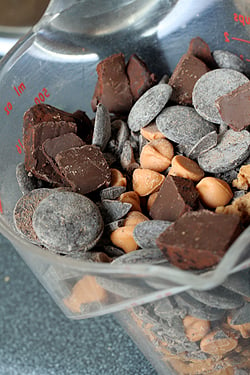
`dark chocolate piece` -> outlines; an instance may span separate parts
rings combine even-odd
[[[218,109],[222,119],[225,123],[229,125],[232,129],[236,131],[240,131],[247,127],[250,123],[250,81],[240,86],[231,92],[220,97],[215,101],[216,106]]]
[[[226,288],[248,298],[250,298],[250,268],[247,269],[230,275],[229,275],[222,285]]]
[[[126,74],[126,69],[124,56],[121,52],[108,57],[100,62],[97,66],[96,71],[97,69],[98,79],[95,91],[91,102],[92,108],[95,112],[98,103],[102,103],[107,109],[111,113],[128,113],[133,103],[133,97],[129,86],[129,82],[128,78]]]
[[[47,139],[42,145],[42,149],[43,153],[57,174],[60,174],[60,171],[56,164],[55,159],[56,156],[59,152],[64,151],[70,148],[75,147],[79,147],[85,144],[85,142],[79,137],[76,134],[72,133],[67,133],[57,137],[51,139]]]
[[[203,39],[199,37],[194,37],[190,42],[189,47],[187,52],[188,56],[189,54],[194,56],[201,60],[210,68],[214,68],[217,66],[212,54],[208,45]]]
[[[109,186],[111,179],[111,173],[108,165],[106,161],[98,147],[93,145],[84,145],[84,146],[72,148],[61,152],[56,155],[55,159],[61,173],[70,185],[74,191],[84,194],[94,191],[103,186]]]
[[[129,79],[130,87],[134,100],[137,100],[142,94],[156,83],[156,78],[154,74],[150,73],[150,72],[145,63],[135,54],[133,54],[130,58],[127,64],[127,74]]]
[[[171,100],[179,104],[186,105],[192,105],[192,94],[194,86],[198,79],[204,74],[210,70],[203,61],[192,55],[186,54],[182,56],[169,80],[169,85],[173,88],[173,92],[171,98]]]
[[[245,324],[249,324],[250,322],[250,302],[245,302],[244,306],[232,312],[230,324],[237,325]]]
[[[164,220],[173,222],[186,212],[198,207],[198,200],[199,196],[198,192],[195,187],[193,181],[178,176],[174,176],[168,175],[163,183],[155,200],[150,210],[150,215],[153,219],[158,220]]]
[[[182,216],[172,225],[165,230],[156,240],[157,245],[163,252],[171,263],[181,269],[194,269],[201,270],[217,264],[222,258],[232,243],[241,232],[240,219],[237,215],[229,215],[219,214],[206,210],[186,212],[183,216]]]
[[[25,167],[27,171],[35,175],[36,177],[59,186],[63,184],[62,183],[59,175],[57,175],[50,164],[42,151],[42,144],[48,139],[56,137],[71,132],[76,133],[77,128],[75,123],[71,122],[59,121],[55,122],[51,121],[32,124],[24,130],[24,139],[25,161]]]

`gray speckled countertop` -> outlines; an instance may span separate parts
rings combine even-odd
[[[0,235],[0,253],[1,257],[0,264],[0,375],[112,375],[156,375],[155,371],[128,336],[111,315],[79,321],[72,321],[67,319],[55,304],[9,242]]]

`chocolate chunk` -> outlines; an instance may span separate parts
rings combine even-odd
[[[216,63],[213,57],[209,47],[207,43],[201,38],[199,37],[195,37],[190,41],[189,46],[187,53],[188,55],[190,54],[196,57],[201,60],[210,68],[214,68],[216,67]]]
[[[56,173],[62,177],[63,179],[63,177],[60,173],[60,171],[55,161],[55,158],[58,153],[66,150],[73,147],[79,147],[85,144],[85,142],[79,137],[74,133],[67,133],[60,136],[54,138],[48,139],[42,144],[42,149],[43,153]],[[67,181],[64,181],[64,185],[65,183]],[[67,187],[67,182],[66,185]]]
[[[166,138],[174,142],[187,145],[194,145],[203,137],[207,134],[211,132],[216,130],[215,126],[198,115],[196,111],[192,108],[178,105],[167,107],[157,116],[156,121],[156,125],[160,132],[165,135]]]
[[[104,226],[100,212],[97,206],[88,198],[79,194],[71,192],[64,192],[56,190],[46,198],[44,198],[34,211],[32,222],[36,235],[44,246],[53,251],[68,254],[75,251],[88,250],[94,247],[102,234]]]
[[[147,125],[159,114],[166,104],[170,98],[172,93],[172,87],[167,84],[159,84],[154,86],[145,92],[135,103],[131,109],[129,113],[128,120],[128,125],[131,130],[136,132]]]
[[[88,144],[90,144],[92,139],[93,133],[93,126],[92,122],[89,118],[84,111],[78,110],[72,114],[74,121],[77,125],[77,135]]]
[[[186,54],[182,56],[169,80],[169,84],[173,89],[171,100],[179,104],[186,105],[192,105],[192,94],[194,86],[197,81],[201,76],[209,71],[209,69],[203,61],[192,55]]]
[[[59,186],[63,184],[62,183],[59,175],[57,175],[50,164],[42,151],[42,144],[48,139],[56,137],[70,132],[76,133],[77,128],[75,123],[62,121],[56,122],[51,121],[47,122],[32,124],[25,129],[24,134],[25,165],[26,170],[30,172],[36,176],[36,177]]]
[[[129,86],[129,82],[128,78],[126,74],[126,69],[124,56],[122,53],[118,53],[111,56],[103,60],[98,64],[96,69],[98,75],[98,79],[95,91],[91,102],[92,108],[95,112],[98,103],[102,103],[107,109],[111,113],[128,113],[133,103],[133,97]]]
[[[171,263],[181,269],[194,269],[201,270],[217,264],[222,258],[229,247],[241,232],[240,223],[240,218],[235,215],[229,215],[217,214],[207,210],[201,210],[186,213],[182,216],[172,225],[165,230],[156,240],[157,245],[163,252]]]
[[[232,170],[239,165],[249,156],[250,152],[250,134],[247,130],[243,130],[240,132],[236,132],[230,128],[229,130],[225,132],[217,145],[211,149],[199,155],[198,160],[198,164],[204,171],[212,173],[223,173]]]
[[[206,73],[197,81],[194,87],[192,97],[193,105],[197,112],[205,119],[212,122],[220,124],[222,122],[221,117],[217,108],[215,102],[217,98],[226,94],[230,92],[240,86],[249,81],[245,75],[241,73],[231,69],[216,69]]]
[[[196,208],[198,205],[198,199],[199,195],[195,187],[194,183],[190,180],[177,176],[168,175],[163,183],[155,200],[150,210],[150,215],[153,219],[158,220],[174,221],[186,212]]]
[[[128,63],[127,64],[127,73],[129,80],[130,88],[135,101],[136,100],[144,93],[144,92],[150,88],[156,83],[156,79],[154,75],[155,74],[151,74],[145,63],[135,54],[133,54],[129,59]]]
[[[74,191],[84,194],[97,190],[100,186],[109,186],[111,179],[111,173],[108,165],[106,161],[98,147],[93,145],[84,145],[84,146],[72,148],[61,152],[56,155],[55,159],[61,173],[70,185]]]
[[[247,127],[250,123],[250,81],[240,86],[231,92],[220,97],[215,101],[216,106],[218,109],[222,119],[225,123],[229,125],[232,129],[236,131],[240,131]]]

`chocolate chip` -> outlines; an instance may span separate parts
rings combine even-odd
[[[34,211],[42,200],[54,192],[54,189],[40,188],[40,189],[36,189],[29,192],[21,197],[17,202],[14,209],[14,223],[17,230],[19,234],[23,237],[28,239],[32,242],[37,243],[41,243],[37,236],[34,230],[32,225],[33,219],[32,219]]]
[[[250,269],[246,269],[236,273],[229,275],[227,279],[224,281],[222,285],[226,288],[233,291],[234,292],[244,296],[250,298]]]
[[[244,303],[243,298],[241,297],[237,294],[226,289],[221,286],[212,289],[208,291],[203,291],[191,290],[187,291],[187,293],[197,300],[212,307],[226,309],[233,309],[241,307]]]
[[[128,213],[132,206],[133,205],[129,203],[125,203],[115,200],[103,199],[102,202],[102,206],[103,208],[102,213],[106,224],[117,220],[122,218]]]
[[[98,104],[97,106],[95,118],[93,136],[92,140],[92,144],[100,147],[101,151],[104,151],[106,147],[111,136],[111,124],[109,112],[103,104]]]
[[[203,153],[208,151],[217,145],[218,136],[217,135],[216,131],[212,131],[204,136],[193,146],[185,153],[187,157],[191,158],[192,159],[197,159],[199,155],[200,155]]]
[[[115,221],[114,221],[107,224],[105,226],[104,232],[109,235],[118,228],[124,226],[124,219],[120,219]]]
[[[97,206],[88,198],[77,193],[69,192],[55,191],[41,202],[36,208],[33,215],[32,223],[37,236],[43,245],[53,251],[68,254],[75,251],[86,251],[94,247],[101,236],[103,231],[103,221]]]
[[[240,308],[232,312],[231,317],[230,324],[237,325],[247,324],[250,323],[250,302],[245,302],[245,304]]]
[[[246,64],[240,57],[231,52],[222,50],[217,50],[213,51],[213,57],[216,63],[219,68],[223,68],[232,69],[242,73],[246,73],[247,69]]]
[[[215,130],[215,126],[209,122],[200,117],[197,113],[193,108],[178,105],[174,105],[166,108],[156,117],[156,125],[160,132],[164,134],[166,138],[174,142],[183,144],[194,145],[203,137],[207,134]]]
[[[148,249],[139,249],[135,251],[125,254],[115,260],[112,264],[134,264],[138,263],[145,264],[157,264],[161,263],[161,264],[166,262],[166,260],[159,249],[155,248],[151,249],[147,248]]]
[[[109,200],[113,200],[119,198],[120,195],[126,191],[126,187],[122,186],[112,186],[101,190],[100,193],[101,200],[107,199]]]
[[[18,184],[19,187],[22,194],[24,195],[37,188],[38,186],[38,180],[32,174],[28,175],[30,174],[26,171],[24,163],[18,163],[16,167],[16,176]]]
[[[167,221],[161,220],[151,220],[149,221],[145,221],[138,224],[136,226],[133,232],[133,236],[137,244],[142,248],[152,248],[157,247],[156,243],[156,239],[168,226],[172,224],[172,223]]]
[[[224,95],[240,86],[241,85],[248,82],[248,78],[243,74],[234,70],[230,69],[215,69],[203,75],[196,83],[194,87],[192,96],[193,102],[194,107],[201,117],[209,121],[220,124],[221,122],[221,117],[215,104],[216,99],[221,96]]]
[[[142,128],[149,124],[160,112],[164,107],[170,98],[172,93],[172,88],[167,84],[159,84],[154,86],[145,92],[136,102],[131,109],[128,116],[128,125],[130,129],[134,131],[138,131]]]
[[[191,297],[191,296],[186,293],[181,293],[179,294],[174,296],[174,298],[178,305],[182,307],[187,309],[189,315],[193,316],[200,319],[209,320],[213,321],[221,319],[224,315],[226,310],[214,308],[204,304]]]
[[[236,132],[231,129],[226,131],[217,146],[213,148],[208,151],[201,154],[198,158],[198,162],[200,166],[204,171],[212,173],[222,173],[233,169],[239,165],[249,156],[250,152],[250,135],[248,131],[244,130],[240,132]]]

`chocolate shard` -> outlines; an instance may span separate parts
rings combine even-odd
[[[38,178],[54,184],[59,186],[63,184],[62,183],[60,178],[53,169],[42,151],[42,144],[48,139],[52,138],[68,133],[76,133],[76,124],[72,122],[66,122],[61,120],[59,121],[52,121],[37,123],[30,123],[24,130],[24,139],[23,137],[25,156],[25,167],[28,172],[30,172]]]
[[[221,116],[222,120],[234,130],[236,131],[240,131],[246,128],[250,123],[250,81],[240,86],[231,92],[220,97],[215,101],[216,106],[218,109]]]
[[[153,219],[158,220],[164,220],[173,222],[186,212],[194,209],[198,207],[199,199],[198,201],[199,195],[194,185],[193,181],[178,176],[174,176],[168,175],[165,180],[160,189],[156,199],[152,206],[150,210],[150,215]]]
[[[171,263],[181,269],[192,269],[201,270],[216,265],[222,258],[232,243],[241,232],[240,219],[237,215],[227,215],[219,214],[206,210],[186,212],[183,216],[182,216],[173,224],[164,231],[156,240],[157,245],[162,251]]]
[[[92,139],[94,127],[92,122],[84,111],[78,110],[72,114],[73,117],[75,122],[77,125],[77,135],[88,144],[90,144]]]
[[[136,54],[132,54],[127,64],[127,74],[129,79],[130,87],[134,100],[137,100],[142,94],[156,83],[156,79],[155,75],[150,72],[144,61],[139,58]]]
[[[86,194],[96,190],[101,187],[109,186],[111,179],[111,172],[107,163],[102,153],[98,147],[93,145],[82,145],[84,146],[71,148],[67,150],[62,151],[56,155],[55,160],[61,173],[68,183],[69,183],[73,190],[82,194]]]
[[[186,105],[192,105],[192,94],[194,86],[197,81],[201,76],[209,71],[209,69],[203,61],[192,55],[185,54],[181,58],[176,67],[171,77],[170,76],[169,84],[173,89],[171,100],[179,104]]]
[[[98,79],[93,97],[91,103],[92,108],[95,112],[98,103],[102,103],[107,109],[111,113],[128,113],[133,103],[133,97],[129,86],[129,82],[128,78],[126,74],[126,68],[124,56],[121,52],[110,56],[99,63],[96,68],[98,76]]]
[[[57,165],[55,161],[55,158],[58,153],[73,147],[79,147],[85,144],[85,142],[79,137],[74,133],[67,133],[51,139],[50,138],[45,141],[42,145],[42,151],[44,155],[56,173],[62,177],[63,178]]]
[[[199,37],[194,37],[190,42],[189,47],[187,52],[188,56],[189,54],[194,56],[201,60],[210,68],[216,68],[217,66],[216,62],[215,61],[208,45],[203,39]]]

